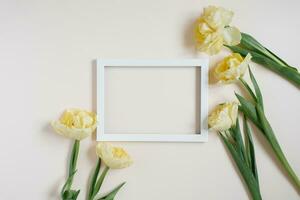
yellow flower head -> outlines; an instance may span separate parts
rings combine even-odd
[[[237,28],[228,26],[231,21],[233,16],[233,12],[226,10],[222,7],[208,6],[210,7],[204,8],[204,12],[202,16],[197,20],[195,30],[196,45],[198,50],[204,52],[208,53],[210,55],[216,54],[221,51],[224,44],[233,46],[239,44],[241,39],[241,35],[239,30]]]
[[[209,6],[205,8],[202,16],[207,23],[213,28],[215,29],[222,28],[230,24],[232,20],[234,13],[221,7],[211,6]]]
[[[60,119],[56,121],[53,121],[51,124],[55,131],[59,134],[76,140],[81,140],[91,135],[94,130],[95,130],[97,123],[97,119],[96,114],[82,110],[78,109],[69,109],[64,112],[64,113]]]
[[[214,71],[215,77],[220,81],[218,82],[228,83],[233,82],[237,80],[243,76],[247,68],[247,67],[251,60],[251,56],[249,53],[244,59],[240,54],[236,53],[234,53],[226,57],[219,63],[217,65]]]
[[[111,144],[103,142],[101,142],[97,144],[96,149],[96,153],[103,161],[107,166],[113,169],[118,169],[125,168],[129,166],[133,163],[133,161],[129,155],[123,148],[117,147],[113,147]]]
[[[208,119],[209,128],[212,130],[219,131],[225,131],[229,129],[233,126],[235,126],[237,118],[238,112],[238,104],[235,102],[231,102],[227,103],[219,104],[212,112],[209,116]]]
[[[200,51],[208,53],[210,55],[212,55],[218,53],[222,48],[224,42],[223,39],[222,35],[217,31],[210,27],[203,19],[204,18],[199,18],[197,22],[197,25],[195,31],[195,36],[197,49]]]

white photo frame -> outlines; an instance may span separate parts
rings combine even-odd
[[[97,112],[99,120],[97,130],[97,134],[96,141],[130,141],[153,142],[208,142],[208,128],[207,124],[208,106],[208,58],[199,58],[197,59],[184,59],[162,60],[124,60],[112,59],[108,60],[104,59],[97,59]],[[199,85],[200,92],[200,123],[200,133],[190,134],[180,134],[164,133],[160,134],[154,133],[154,134],[118,133],[105,133],[105,103],[104,99],[105,91],[104,83],[105,85],[105,67],[120,67],[124,68],[133,67],[146,67],[150,68],[154,70],[161,67],[167,68],[190,67],[197,67],[201,69],[200,82],[199,80],[200,86]]]

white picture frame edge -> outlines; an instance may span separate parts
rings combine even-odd
[[[197,58],[195,59],[172,59],[164,60],[166,59],[142,60],[112,59],[97,59],[97,101],[97,107],[98,123],[96,137],[96,141],[113,141],[156,142],[208,142],[208,127],[207,123],[208,109],[208,65],[209,61],[208,58]],[[128,134],[124,133],[116,134],[113,133],[105,134],[105,103],[104,99],[105,89],[104,85],[105,75],[104,67],[173,67],[201,67],[200,96],[200,134]]]

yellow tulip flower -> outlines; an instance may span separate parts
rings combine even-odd
[[[222,28],[230,24],[232,20],[234,13],[221,7],[211,6],[207,6],[209,7],[204,8],[203,14],[202,16],[207,23],[213,28],[215,29]]]
[[[197,49],[200,51],[205,52],[210,55],[214,55],[221,51],[224,44],[229,45],[236,45],[240,43],[241,38],[241,34],[239,30],[235,27],[230,27],[229,24],[231,21],[233,16],[233,12],[227,10],[221,7],[209,6],[210,7],[204,8],[204,12],[202,16],[196,21],[195,36]]]
[[[93,133],[96,128],[97,122],[97,118],[96,114],[82,110],[78,109],[69,109],[64,112],[64,113],[60,119],[51,123],[52,126],[57,133],[63,136],[77,140],[81,140],[89,136]]]
[[[212,130],[219,131],[225,131],[229,129],[233,126],[235,126],[237,118],[238,112],[238,104],[235,102],[229,102],[227,103],[219,104],[212,112],[209,116],[208,119],[209,128]]]
[[[114,169],[118,169],[125,168],[129,166],[133,163],[133,161],[129,155],[124,149],[119,147],[115,147],[108,143],[104,142],[99,142],[96,147],[96,153],[103,161],[109,168]]]
[[[203,19],[204,18],[199,18],[197,22],[197,26],[195,32],[196,46],[199,51],[205,52],[211,55],[218,53],[222,49],[223,43],[224,43],[223,38],[219,31],[217,31],[210,27]]]
[[[233,82],[237,80],[243,76],[251,60],[251,56],[249,53],[244,59],[240,54],[236,53],[234,53],[226,57],[219,63],[217,65],[214,71],[214,74],[216,78],[220,82],[225,83],[229,83]]]

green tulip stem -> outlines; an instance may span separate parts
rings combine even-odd
[[[61,195],[62,199],[65,199],[64,195],[66,191],[67,193],[71,191],[71,188],[73,181],[74,176],[77,170],[76,170],[78,155],[79,154],[80,142],[79,140],[75,140],[71,153],[70,159],[69,162],[68,177],[61,191]],[[79,191],[76,192],[79,193]],[[78,195],[77,193],[76,195]],[[77,196],[76,197],[77,199]]]
[[[71,180],[69,186],[68,190],[69,189],[70,189],[73,182],[73,180],[74,176],[71,176],[75,173],[76,169],[77,163],[79,152],[80,142],[79,140],[75,140],[73,147],[72,152],[70,159],[70,166],[69,173],[69,177],[71,177]]]
[[[92,186],[93,187],[94,187],[91,195],[89,199],[92,200],[94,200],[95,197],[98,193],[99,192],[103,182],[110,168],[107,166],[105,166],[105,167],[98,179],[94,184],[96,185]],[[100,168],[99,169],[100,171]]]

